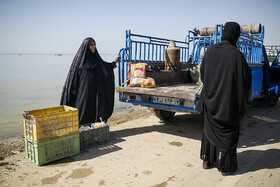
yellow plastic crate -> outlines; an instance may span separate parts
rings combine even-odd
[[[72,107],[66,106],[60,106],[56,107],[34,110],[24,112],[29,112],[31,116],[30,119],[23,119],[24,129],[24,135],[34,140],[41,140],[66,135],[74,132],[78,132],[79,128],[78,115],[78,109]]]

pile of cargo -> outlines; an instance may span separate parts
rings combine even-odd
[[[34,110],[24,112],[24,121],[23,119],[25,140],[26,157],[38,165],[42,165],[59,159],[75,155],[80,153],[79,125],[78,120],[78,110],[74,108],[66,106],[61,106],[57,107]]]
[[[78,109],[66,106],[55,107],[35,110],[27,111],[23,113],[24,120],[23,118],[25,141],[25,145],[26,157],[38,165],[43,165],[47,163],[67,157],[79,154],[81,149],[89,148],[97,144],[107,142],[109,138],[109,126],[105,123],[96,123],[87,128],[83,127],[79,130]]]

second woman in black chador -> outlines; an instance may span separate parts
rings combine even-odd
[[[221,43],[210,46],[207,50],[203,59],[200,70],[201,74],[201,79],[204,86],[201,94],[204,105],[204,130],[201,147],[201,152],[200,156],[203,161],[203,168],[209,168],[215,165],[223,175],[227,175],[237,170],[237,155],[236,151],[239,138],[239,128],[240,122],[245,112],[245,106],[246,98],[251,86],[251,71],[242,53],[236,47],[240,33],[240,25],[234,22],[229,22],[225,24]]]
[[[110,116],[112,115],[114,106],[114,96],[115,90],[114,75],[113,70],[116,65],[118,58],[118,56],[113,63],[108,63],[104,61],[100,56],[97,50],[95,41],[91,38],[86,38],[81,45],[74,58],[65,83],[62,93],[60,104],[74,107],[79,110],[79,123],[82,124],[89,123],[93,123],[99,121],[101,117],[103,121],[107,121]]]

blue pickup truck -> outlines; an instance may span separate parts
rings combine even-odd
[[[118,64],[119,86],[115,89],[119,94],[119,101],[150,108],[155,111],[156,116],[163,120],[168,120],[172,119],[176,112],[196,112],[196,103],[200,94],[200,87],[198,83],[199,79],[199,66],[202,61],[203,56],[208,46],[220,42],[223,30],[223,24],[214,26],[211,33],[202,34],[199,30],[189,30],[187,35],[183,41],[174,40],[136,34],[132,34],[130,30],[126,31],[125,38],[125,47],[120,50],[119,54],[121,57]],[[250,97],[247,99],[249,103],[257,106],[270,107],[276,105],[279,99],[280,87],[280,73],[279,46],[271,46],[267,48],[263,45],[264,33],[264,26],[259,25],[259,31],[254,33],[241,29],[241,33],[239,41],[238,48],[244,55],[252,71],[252,88]],[[156,88],[128,87],[129,74],[129,65],[135,63],[143,63],[147,63],[146,76],[154,79],[156,83]],[[164,70],[165,60],[165,52],[170,41],[174,41],[177,47],[180,51],[180,71]],[[277,55],[275,50],[278,50]]]

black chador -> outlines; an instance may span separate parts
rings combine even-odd
[[[90,45],[92,41],[96,42],[91,38],[86,38],[81,45],[79,49],[74,58],[65,83],[62,94],[60,104],[74,107],[79,110],[79,123],[82,124],[89,123],[93,123],[100,120],[100,116],[103,121],[107,121],[110,116],[112,115],[114,106],[114,99],[115,89],[114,76],[113,69],[116,63],[108,63],[102,60],[96,48],[94,54],[90,49]]]
[[[210,46],[207,50],[203,59],[200,70],[201,74],[201,79],[204,86],[201,94],[203,98],[204,106],[204,132],[202,140],[201,153],[201,159],[208,162],[203,164],[214,165],[224,174],[233,172],[237,170],[237,157],[236,150],[239,138],[239,124],[245,112],[245,104],[247,96],[251,86],[251,71],[242,53],[237,49],[236,44],[240,35],[240,28],[239,24],[233,22],[229,22],[225,24],[221,43]]]

